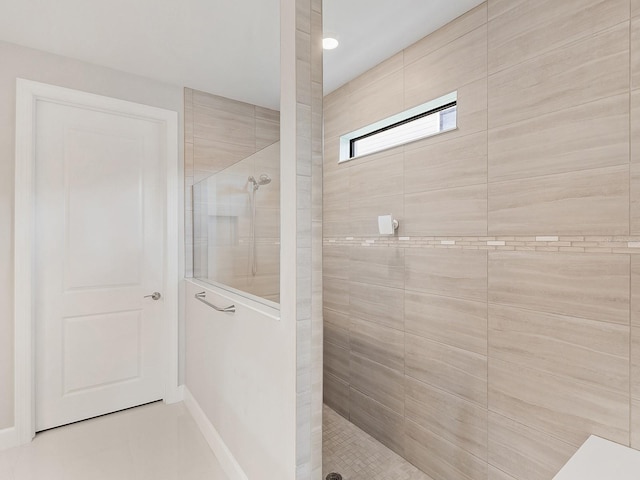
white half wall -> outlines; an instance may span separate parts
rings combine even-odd
[[[295,401],[295,345],[291,340],[292,324],[280,320],[278,311],[213,287],[208,287],[195,281],[185,280],[186,312],[186,387],[232,456],[249,479],[254,480],[273,478],[291,479],[295,478]],[[236,304],[236,313],[221,313],[195,299],[195,293],[206,292],[206,300],[220,307]]]
[[[209,420],[197,401],[193,396],[189,390],[185,387],[184,392],[184,403],[187,409],[195,421],[217,459],[230,480],[249,480],[239,464],[214,426]]]

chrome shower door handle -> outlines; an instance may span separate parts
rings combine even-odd
[[[150,295],[146,295],[142,298],[151,298],[154,300],[158,300],[161,298],[161,294],[158,292],[152,292],[154,293]]]

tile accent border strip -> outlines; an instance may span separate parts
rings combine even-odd
[[[347,246],[425,248],[434,248],[476,250],[522,251],[565,252],[584,253],[640,254],[640,236],[555,236],[536,235],[532,236],[479,236],[475,237],[465,236],[396,236],[384,237],[380,236],[352,237],[326,237],[322,243],[326,246],[340,245]]]

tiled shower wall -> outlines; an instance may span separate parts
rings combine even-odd
[[[549,480],[591,433],[640,449],[640,201],[640,0],[490,0],[325,97],[324,226],[324,397],[327,404],[438,480]],[[454,90],[458,91],[458,130],[338,165],[338,136]],[[377,236],[377,215],[390,213],[401,221],[395,237]]]
[[[193,222],[192,185],[222,170],[280,140],[280,128],[279,112],[273,110],[191,89],[184,88],[185,126],[185,147],[184,151],[185,161],[185,237],[186,269],[185,276],[189,277],[193,276]]]

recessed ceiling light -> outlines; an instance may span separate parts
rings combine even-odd
[[[323,49],[328,50],[332,50],[338,47],[339,43],[337,39],[332,37],[326,37],[324,38],[323,39]]]

